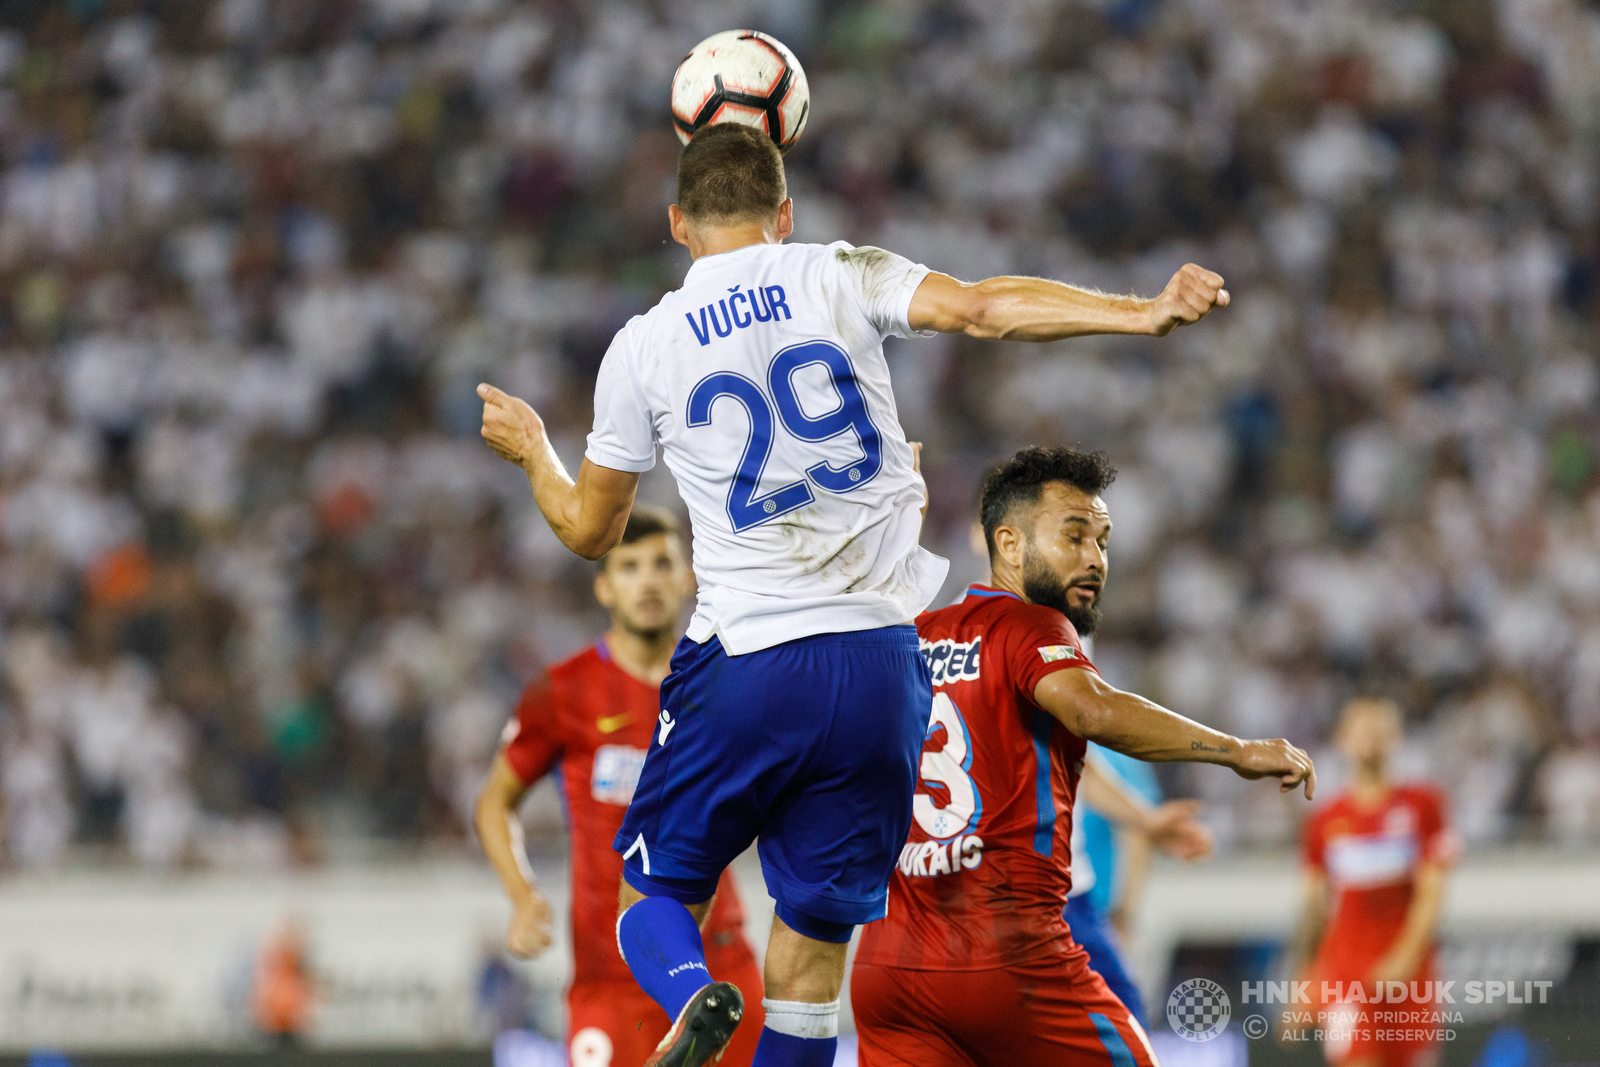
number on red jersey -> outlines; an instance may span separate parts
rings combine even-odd
[[[972,764],[972,750],[970,734],[960,710],[946,693],[940,692],[934,696],[926,740],[933,741],[941,729],[945,736],[942,748],[922,752],[920,773],[924,785],[943,790],[949,799],[940,806],[933,795],[919,791],[914,798],[913,812],[916,823],[932,838],[943,840],[975,829],[981,817],[982,803],[975,783],[969,772]]]

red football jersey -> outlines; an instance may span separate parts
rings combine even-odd
[[[1414,889],[1416,870],[1425,861],[1449,865],[1457,853],[1455,838],[1448,825],[1442,793],[1431,785],[1396,785],[1378,807],[1362,808],[1348,791],[1338,796],[1306,820],[1303,849],[1305,863],[1326,875],[1332,896],[1332,914],[1314,967],[1330,979],[1363,980],[1369,968],[1389,949],[1402,929]]]
[[[614,664],[603,640],[551,669],[526,689],[502,740],[502,750],[511,768],[523,782],[531,784],[556,767],[570,836],[575,981],[632,978],[618,951],[615,930],[623,864],[611,846],[634,791],[660,710],[659,688],[635,678]],[[720,949],[735,948],[744,950],[742,908],[731,872],[724,872],[703,934],[709,959]]]
[[[973,585],[960,603],[921,615],[916,621],[921,648],[933,674],[934,702],[922,760],[911,831],[892,876],[887,918],[865,927],[857,960],[873,965],[925,970],[988,970],[1064,952],[1071,939],[1062,912],[1070,886],[1070,841],[1073,804],[1086,745],[1032,700],[1036,684],[1048,674],[1065,669],[1093,669],[1071,624],[1062,613],[996,589]]]

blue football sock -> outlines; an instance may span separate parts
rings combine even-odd
[[[837,1037],[817,1038],[805,1038],[778,1032],[770,1028],[764,1028],[752,1061],[752,1067],[830,1067],[834,1064],[837,1047]]]
[[[656,896],[646,898],[631,906],[619,919],[617,930],[619,949],[640,988],[663,1008],[670,1020],[674,1020],[696,992],[712,981],[706,966],[700,928],[684,904],[667,897]]]

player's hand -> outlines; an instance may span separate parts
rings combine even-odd
[[[1173,856],[1186,861],[1198,860],[1210,854],[1214,843],[1210,829],[1196,818],[1201,804],[1193,800],[1177,800],[1164,803],[1152,809],[1146,831],[1151,845]]]
[[[506,943],[508,951],[514,956],[524,959],[534,958],[540,954],[552,943],[552,912],[544,898],[536,892],[516,903],[507,932]]]
[[[1150,302],[1150,332],[1156,336],[1164,336],[1179,326],[1196,322],[1214,308],[1228,306],[1231,296],[1223,287],[1224,279],[1214,272],[1191,263],[1183,266],[1172,278],[1161,294]]]
[[[1252,780],[1275,776],[1280,782],[1280,791],[1287,793],[1303,783],[1305,796],[1308,800],[1313,797],[1315,785],[1315,769],[1308,754],[1284,739],[1243,741],[1239,757],[1233,768],[1241,777]]]
[[[483,382],[477,388],[477,393],[484,403],[481,435],[498,456],[521,466],[542,447],[545,437],[544,424],[536,412],[525,401],[507,394],[492,385]]]

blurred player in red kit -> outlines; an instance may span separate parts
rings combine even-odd
[[[552,914],[527,867],[516,810],[527,790],[548,772],[557,769],[570,831],[574,980],[567,997],[569,1054],[573,1067],[635,1067],[652,1054],[670,1026],[665,1012],[638,987],[618,952],[615,928],[623,859],[611,847],[636,784],[660,709],[659,688],[677,640],[677,623],[693,580],[674,518],[663,510],[636,503],[619,544],[600,561],[595,596],[611,614],[611,626],[593,646],[552,668],[526,689],[505,734],[476,809],[479,838],[515,907],[506,942],[515,956],[535,957],[549,945]],[[748,1067],[761,1032],[762,973],[742,933],[743,913],[731,873],[724,873],[703,929],[709,966],[742,990],[755,1024],[738,1030],[721,1062],[732,1067]]]
[[[1390,777],[1390,757],[1402,739],[1401,710],[1390,700],[1358,699],[1343,709],[1335,740],[1353,765],[1353,783],[1307,819],[1303,843],[1307,891],[1297,945],[1299,978],[1312,980],[1311,992],[1322,1010],[1339,1016],[1317,1025],[1329,1034],[1323,1049],[1329,1063],[1342,1067],[1424,1067],[1438,1060],[1439,1045],[1416,1034],[1440,1028],[1424,1023],[1395,1023],[1390,1013],[1443,1011],[1434,998],[1434,943],[1446,872],[1457,852],[1456,838],[1448,826],[1442,791],[1431,785],[1394,783]],[[1409,1031],[1405,1040],[1382,1040],[1386,1031]],[[1390,983],[1405,983],[1404,999]]]
[[[1285,741],[1240,741],[1106,684],[1085,655],[1078,636],[1093,631],[1106,572],[1111,521],[1101,494],[1116,474],[1104,454],[1030,447],[988,473],[979,507],[992,571],[992,586],[972,586],[959,604],[920,615],[916,625],[935,693],[914,802],[912,830],[892,876],[888,917],[865,928],[851,980],[862,1067],[943,1067],[1077,1065],[1152,1067],[1156,1059],[1138,1022],[1093,969],[1062,917],[1071,884],[1070,848],[1073,808],[1088,740],[1148,761],[1200,761],[1227,765],[1245,778],[1278,778],[1282,789],[1314,790],[1314,771],[1307,755]],[[1159,827],[1160,835],[1195,850],[1209,838],[1181,805]]]

